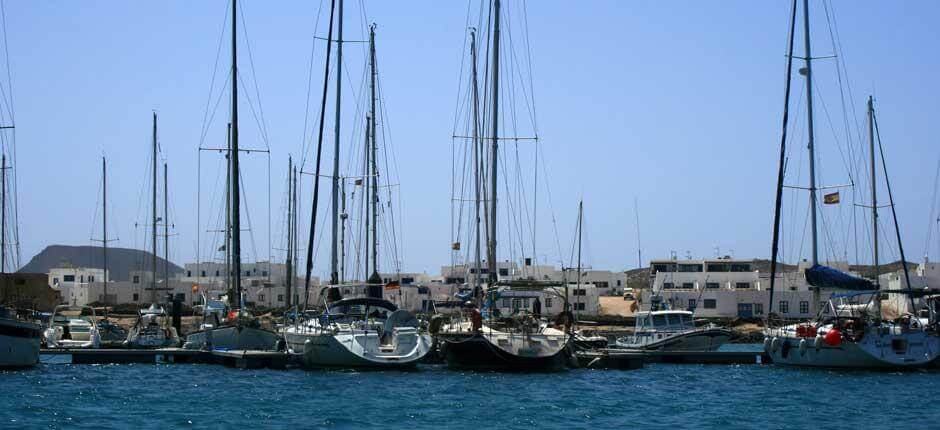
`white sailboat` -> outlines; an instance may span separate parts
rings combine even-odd
[[[806,281],[818,291],[821,287],[852,292],[829,298],[813,320],[793,324],[777,325],[772,313],[785,159],[786,144],[787,112],[785,108],[776,199],[771,267],[770,304],[764,346],[775,364],[799,366],[847,368],[893,368],[926,366],[940,356],[940,336],[933,330],[935,313],[926,321],[912,314],[903,314],[893,319],[886,318],[882,310],[882,295],[903,294],[910,298],[912,305],[914,292],[910,290],[894,291],[880,290],[877,273],[878,263],[878,212],[875,143],[877,126],[872,97],[868,101],[868,129],[870,162],[872,226],[874,281],[857,277],[818,263],[816,222],[817,208],[815,166],[812,99],[812,56],[810,50],[808,0],[803,0],[803,18],[805,54],[802,58],[806,63],[800,73],[806,76],[807,121],[808,131],[810,212],[812,231],[812,266],[805,270]],[[789,103],[790,81],[793,57],[793,36],[796,19],[797,2],[794,0],[792,8],[785,103]],[[890,184],[885,177],[904,274],[908,275]],[[887,172],[879,138],[883,172]]]
[[[180,338],[175,328],[170,323],[170,317],[162,306],[153,303],[146,309],[142,309],[138,311],[138,317],[128,333],[127,339],[125,342],[125,347],[136,349],[152,349],[170,347],[178,347],[180,344]]]
[[[241,248],[241,187],[238,110],[238,85],[237,36],[237,0],[233,0],[231,14],[231,116],[227,154],[227,164],[225,224],[226,243],[225,247],[226,269],[231,265],[231,270],[226,270],[226,283],[232,292],[229,296],[232,310],[219,319],[218,303],[211,303],[204,296],[203,321],[200,329],[187,335],[184,345],[187,349],[244,350],[261,350],[274,351],[280,349],[281,343],[278,334],[273,331],[262,328],[259,320],[245,308],[242,289]]]
[[[431,338],[420,326],[414,315],[383,299],[384,283],[378,273],[378,173],[376,129],[376,84],[375,27],[370,25],[369,48],[371,110],[366,118],[364,175],[357,183],[367,189],[368,203],[364,203],[365,238],[362,242],[371,246],[365,253],[366,282],[342,285],[338,268],[340,176],[339,171],[340,113],[343,34],[343,0],[338,0],[331,4],[317,149],[313,204],[307,252],[304,301],[306,306],[312,269],[316,218],[319,201],[319,185],[323,139],[323,126],[330,71],[330,56],[333,43],[334,14],[338,25],[336,44],[337,48],[336,77],[336,113],[332,187],[332,225],[330,286],[324,289],[322,313],[317,318],[303,318],[284,329],[283,333],[289,352],[300,355],[305,368],[337,367],[346,368],[398,368],[415,366],[430,350]],[[348,291],[359,297],[343,298],[339,291]]]

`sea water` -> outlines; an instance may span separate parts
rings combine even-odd
[[[789,368],[771,365],[689,365],[651,364],[640,370],[624,371],[579,370],[541,374],[452,371],[441,365],[421,366],[415,371],[369,371],[244,370],[212,365],[74,365],[44,357],[41,365],[29,370],[0,372],[0,428],[265,428],[589,428],[665,429],[670,428],[937,428],[939,422],[940,371],[871,372]]]

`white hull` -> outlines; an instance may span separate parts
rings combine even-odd
[[[715,351],[730,340],[732,332],[726,329],[714,327],[703,328],[679,332],[665,333],[657,333],[658,336],[651,336],[640,341],[634,337],[617,340],[615,344],[617,348],[668,351]]]
[[[310,329],[298,331],[293,326],[284,333],[290,352],[302,355],[302,364],[307,368],[337,367],[342,368],[398,368],[415,366],[430,350],[431,340],[430,336],[422,334],[411,328],[402,328],[396,329],[391,343],[381,343],[377,331],[340,331],[335,334],[329,330]]]
[[[868,330],[858,342],[846,340],[837,346],[826,345],[821,336],[814,338],[801,338],[785,328],[766,332],[765,349],[775,364],[799,366],[838,368],[895,368],[927,366],[940,355],[940,338],[932,334],[928,334],[921,330],[905,332],[898,329],[890,330]]]

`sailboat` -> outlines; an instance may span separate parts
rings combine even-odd
[[[333,168],[331,267],[330,285],[322,290],[322,313],[318,317],[303,319],[285,329],[284,335],[289,351],[300,356],[305,368],[339,367],[344,368],[399,368],[415,366],[430,350],[431,338],[421,327],[414,315],[383,298],[383,283],[378,273],[377,250],[378,183],[376,131],[376,79],[375,26],[370,26],[369,51],[371,102],[370,114],[366,119],[366,171],[361,182],[372,191],[367,193],[370,203],[364,205],[371,215],[363,218],[372,225],[364,230],[372,237],[363,241],[371,246],[371,269],[367,250],[365,269],[370,272],[365,283],[343,283],[339,276],[338,263],[339,179],[339,144],[343,33],[343,0],[334,0],[331,4],[317,150],[313,205],[307,251],[305,289],[309,291],[313,259],[313,244],[319,195],[320,164],[323,142],[323,126],[330,71],[330,55],[333,42],[334,13],[337,18],[336,115]],[[348,291],[352,297],[343,298],[343,293]]]
[[[527,371],[562,370],[572,363],[573,352],[571,326],[572,320],[567,301],[567,294],[562,297],[565,309],[554,326],[543,323],[535,314],[522,313],[505,318],[495,316],[496,301],[505,296],[523,297],[557,293],[565,285],[534,280],[500,280],[497,265],[496,245],[498,220],[497,213],[499,123],[500,34],[501,0],[493,0],[491,7],[492,24],[490,73],[492,94],[490,99],[491,129],[492,135],[484,139],[480,134],[476,63],[477,56],[475,31],[471,31],[472,93],[473,117],[472,125],[474,152],[475,231],[476,235],[475,270],[472,300],[468,302],[464,311],[466,317],[435,328],[439,348],[450,368]],[[482,196],[480,175],[483,159],[480,153],[485,139],[490,142],[487,200],[486,228],[487,278],[484,286],[480,274],[482,267],[480,245],[480,220]],[[453,249],[459,249],[459,242],[453,245]]]
[[[258,319],[251,315],[245,307],[242,293],[240,192],[241,188],[240,184],[238,126],[238,73],[237,50],[237,0],[233,0],[231,15],[231,102],[230,139],[227,157],[228,165],[227,195],[231,195],[226,210],[226,239],[231,238],[231,252],[226,244],[226,261],[231,264],[231,271],[226,274],[230,288],[234,288],[234,294],[229,297],[232,309],[221,323],[207,323],[207,316],[215,315],[215,307],[205,300],[203,323],[199,330],[189,333],[183,346],[188,349],[225,350],[279,350],[282,344],[277,333],[262,328]]]
[[[783,121],[783,131],[776,197],[770,280],[770,302],[764,347],[775,364],[798,366],[846,368],[896,368],[925,366],[935,360],[940,353],[940,337],[930,327],[934,324],[909,313],[890,320],[882,311],[882,295],[901,294],[909,296],[912,304],[915,292],[909,289],[892,291],[880,289],[878,274],[878,211],[875,144],[877,127],[873,99],[868,99],[868,130],[871,183],[871,197],[874,280],[865,279],[818,263],[816,224],[817,209],[814,147],[811,62],[808,0],[803,0],[803,20],[805,49],[804,66],[800,73],[806,75],[807,122],[808,130],[810,212],[812,231],[812,265],[804,270],[806,279],[818,296],[819,288],[839,289],[850,293],[831,296],[814,319],[799,323],[776,326],[772,311],[775,281],[786,145],[787,111],[785,107]],[[789,102],[790,84],[793,56],[793,36],[796,19],[797,1],[792,6],[785,102]],[[909,276],[889,181],[886,175],[885,182],[887,187],[904,274]],[[878,146],[885,175],[887,171],[879,137]]]

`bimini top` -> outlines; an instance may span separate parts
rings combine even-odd
[[[386,309],[390,312],[393,312],[397,310],[397,306],[387,300],[376,298],[364,297],[366,298],[358,298],[342,299],[329,305],[330,313],[350,313],[349,310],[357,306],[374,307]]]
[[[830,267],[817,264],[805,270],[806,281],[812,286],[819,288],[826,288],[859,291],[869,291],[879,289],[876,285],[869,280],[846,273]]]

